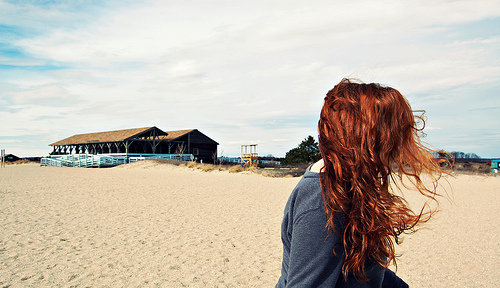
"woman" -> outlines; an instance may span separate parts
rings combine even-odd
[[[442,172],[431,151],[420,143],[414,115],[406,99],[395,89],[374,84],[360,84],[344,79],[327,93],[318,124],[319,144],[322,159],[309,168],[290,196],[286,205],[282,226],[283,257],[282,274],[276,287],[409,287],[406,283],[386,267],[395,260],[394,243],[398,243],[401,234],[415,231],[415,225],[428,220],[432,211],[416,213],[409,209],[404,199],[392,193],[389,184],[397,174],[401,182],[405,176],[421,194],[435,202],[436,184],[428,189],[421,180],[421,173],[435,174],[434,185]]]

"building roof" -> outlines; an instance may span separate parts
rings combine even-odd
[[[189,133],[197,129],[189,129],[185,130],[169,131],[164,131],[168,134],[159,136],[160,139],[170,141],[176,139]]]
[[[80,144],[92,143],[109,142],[123,141],[145,132],[151,129],[158,129],[160,133],[158,137],[161,140],[171,141],[190,133],[197,130],[196,129],[192,129],[172,131],[163,131],[153,126],[154,127],[149,127],[129,129],[102,132],[92,133],[78,134],[53,143],[48,145],[50,146]]]
[[[157,127],[145,127],[143,128],[139,128],[111,131],[92,133],[78,134],[53,143],[48,146],[79,144],[90,143],[109,142],[122,141],[149,130]]]
[[[201,136],[203,140],[204,138],[203,142],[208,143],[219,145],[219,143],[215,141],[198,130],[196,129],[186,129],[188,130],[167,131],[166,130],[166,135],[161,135],[160,134],[159,139],[164,140],[168,142],[175,140],[184,136],[191,133],[198,134],[199,136],[197,138],[199,139],[193,141],[199,141],[200,141],[199,135],[200,137]],[[194,140],[192,138],[191,141],[192,141]]]

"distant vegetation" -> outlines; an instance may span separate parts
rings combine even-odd
[[[294,148],[287,152],[284,158],[281,163],[285,165],[289,165],[302,164],[312,163],[320,159],[321,155],[319,149],[318,144],[312,136],[309,136],[300,143],[298,147]]]
[[[466,153],[459,151],[454,151],[449,153],[455,158],[453,159],[477,159],[481,158],[481,157],[474,153]]]
[[[474,153],[465,153],[460,151],[446,152],[442,150],[436,153],[435,156],[439,158],[444,158],[450,160],[451,164],[453,162],[452,169],[455,172],[469,173],[478,174],[476,173],[485,174],[489,174],[491,170],[490,163],[490,159],[485,159]]]
[[[440,158],[444,158],[462,161],[467,160],[473,160],[475,159],[478,160],[482,158],[478,155],[474,153],[466,153],[459,151],[448,152],[443,150],[441,150],[434,153],[434,156]]]
[[[283,177],[285,178],[302,176],[306,168],[302,169],[294,167],[284,168],[260,168],[252,166],[248,167],[245,167],[238,164],[236,165],[224,165],[222,164],[216,165],[204,163],[190,162],[177,161],[168,159],[149,159],[147,160],[143,160],[128,164],[123,165],[136,166],[140,166],[144,167],[151,166],[151,167],[163,164],[168,164],[176,166],[183,167],[200,170],[204,172],[217,171],[227,171],[230,173],[238,173],[243,172],[259,174],[266,177]]]

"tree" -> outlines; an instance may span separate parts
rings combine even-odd
[[[454,151],[450,153],[453,157],[455,159],[460,159],[465,158],[465,153],[460,151]]]
[[[297,148],[294,148],[287,152],[283,161],[281,162],[284,164],[296,164],[311,163],[316,161],[320,159],[321,155],[319,149],[318,144],[312,136],[309,136],[301,142]]]
[[[466,153],[465,156],[465,158],[472,159],[478,159],[481,157],[477,155],[478,154],[472,153]]]
[[[186,145],[185,147],[184,143],[180,143],[182,144],[178,144],[176,150],[175,149],[175,154],[184,154],[186,151]]]
[[[454,159],[477,159],[481,157],[474,153],[466,153],[459,151],[454,151],[449,154],[453,155]]]

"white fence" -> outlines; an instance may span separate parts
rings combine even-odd
[[[73,154],[69,155],[55,155],[41,158],[40,163],[43,166],[51,166],[60,167],[64,166],[71,167],[110,167],[142,160],[151,159],[166,159],[189,162],[194,160],[194,156],[191,154],[101,154],[97,155],[89,154]]]

